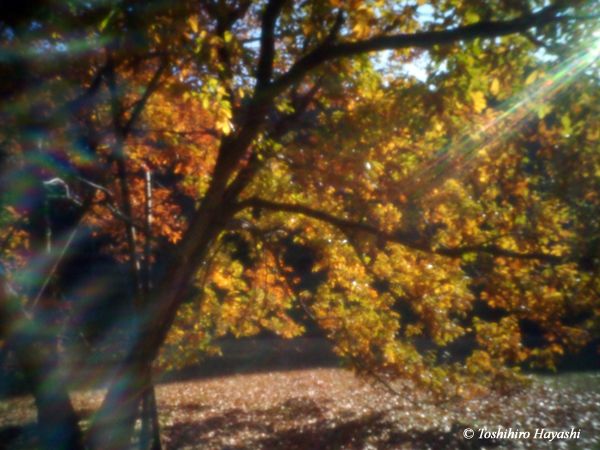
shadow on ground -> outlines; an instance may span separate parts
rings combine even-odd
[[[514,448],[511,442],[505,441],[477,439],[466,440],[461,433],[467,427],[456,422],[449,430],[431,429],[427,430],[417,429],[400,430],[398,423],[390,419],[388,412],[377,412],[357,418],[350,411],[347,418],[339,415],[333,420],[329,420],[326,405],[318,404],[307,396],[288,400],[275,407],[262,410],[245,411],[238,408],[230,409],[219,415],[202,420],[181,423],[163,428],[163,434],[167,439],[165,450],[173,450],[183,448],[192,449],[253,450],[315,450],[354,449],[466,450],[498,448]]]

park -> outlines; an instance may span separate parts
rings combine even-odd
[[[2,4],[0,12],[0,447],[13,450],[349,449],[600,448],[600,3],[592,0],[108,0],[25,0]]]

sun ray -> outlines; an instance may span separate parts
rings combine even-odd
[[[525,89],[504,103],[499,109],[501,113],[494,118],[483,123],[478,123],[466,128],[454,142],[445,147],[434,159],[426,164],[413,179],[406,191],[412,195],[418,195],[439,185],[451,178],[458,177],[470,168],[478,155],[485,151],[488,155],[501,151],[505,142],[528,122],[546,105],[568,87],[573,84],[578,77],[596,64],[600,57],[600,31],[596,31],[593,42],[576,52],[566,60],[556,65],[550,72],[536,80]]]

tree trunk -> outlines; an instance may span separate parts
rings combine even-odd
[[[41,447],[48,450],[83,450],[82,436],[78,422],[78,417],[72,405],[65,382],[55,359],[55,353],[48,348],[42,348],[46,345],[34,342],[18,343],[14,348],[18,360],[32,389],[38,413],[38,429]]]
[[[94,416],[92,424],[86,440],[87,447],[91,449],[122,450],[129,449],[136,419],[138,414],[141,396],[147,388],[144,375],[146,370],[145,365],[128,358],[122,365],[115,377],[101,407]]]
[[[2,280],[0,299],[0,314],[3,324],[0,337],[4,337],[10,326],[13,332],[8,334],[4,349],[5,352],[12,351],[22,369],[34,396],[38,414],[38,429],[41,448],[49,450],[83,450],[82,436],[78,422],[78,418],[73,407],[68,394],[66,381],[60,372],[55,345],[55,340],[44,335],[47,331],[39,320],[28,318],[21,307],[19,299],[7,285],[6,280]]]
[[[175,317],[178,307],[186,297],[188,288],[193,278],[189,265],[173,263],[170,271],[149,308],[155,307],[152,314],[148,314],[142,317],[149,317],[141,325],[142,330],[136,341],[133,349],[121,366],[114,379],[101,407],[94,417],[93,423],[88,436],[89,448],[97,449],[126,450],[131,438],[140,400],[149,387],[147,375]]]
[[[94,417],[93,423],[88,436],[88,446],[92,449],[126,450],[131,438],[140,401],[148,386],[146,375],[159,351],[175,318],[178,308],[185,299],[197,271],[207,254],[212,242],[224,228],[232,213],[221,207],[215,199],[207,194],[210,199],[191,223],[186,237],[181,241],[176,254],[169,266],[169,270],[155,292],[153,298],[142,317],[139,334],[132,350],[117,373],[101,407]]]
[[[220,235],[235,212],[238,188],[234,181],[231,185],[232,191],[228,191],[227,182],[258,132],[268,105],[264,104],[250,118],[251,125],[244,127],[236,137],[231,139],[225,138],[222,142],[210,185],[199,208],[195,212],[183,237],[177,246],[169,265],[169,269],[154,293],[141,318],[139,333],[133,348],[113,380],[102,405],[94,417],[87,439],[88,447],[94,449],[126,450],[132,435],[139,404],[148,384],[145,376],[166,338],[180,306],[185,299],[198,271],[205,259],[214,240]]]
[[[160,429],[154,384],[152,380],[150,380],[147,390],[142,399],[142,426],[140,436],[140,450],[161,450],[162,446],[160,433]]]

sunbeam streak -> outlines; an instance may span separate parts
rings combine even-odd
[[[525,89],[499,107],[501,112],[497,117],[482,124],[475,124],[468,128],[452,143],[442,150],[436,158],[426,164],[408,187],[408,192],[415,194],[439,185],[449,178],[458,177],[469,168],[478,155],[490,155],[501,150],[503,145],[511,136],[525,125],[537,113],[541,118],[549,109],[549,103],[576,80],[581,75],[595,65],[600,57],[600,30],[594,33],[595,39],[590,45],[574,54],[563,62],[555,66],[549,73],[539,78]]]

